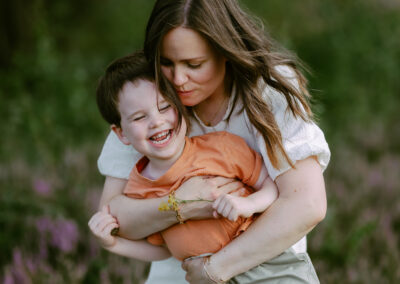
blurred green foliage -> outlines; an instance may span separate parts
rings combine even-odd
[[[33,0],[28,3],[18,0],[1,2],[1,32],[4,39],[0,44],[0,109],[2,141],[0,151],[0,226],[2,230],[0,237],[0,279],[6,281],[43,283],[51,277],[57,283],[89,283],[140,282],[146,273],[147,264],[114,256],[100,250],[89,233],[86,223],[96,208],[104,179],[97,173],[96,160],[109,129],[97,111],[94,95],[97,79],[110,61],[142,46],[145,25],[154,1],[143,0],[63,1]],[[310,88],[315,101],[314,108],[332,150],[332,161],[325,174],[329,206],[327,217],[309,236],[309,250],[322,283],[394,283],[400,280],[400,207],[398,203],[400,183],[400,117],[397,112],[400,104],[400,3],[394,0],[305,0],[301,1],[257,0],[242,0],[248,9],[264,20],[266,30],[284,46],[298,55],[309,67]],[[70,230],[59,237],[60,226],[69,226]]]

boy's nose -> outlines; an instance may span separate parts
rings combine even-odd
[[[152,117],[150,124],[150,128],[156,128],[161,126],[164,122],[164,120],[161,114],[159,112],[158,114],[154,114]]]

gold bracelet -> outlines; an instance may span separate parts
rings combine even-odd
[[[207,256],[209,257],[204,257],[203,269],[207,277],[213,282],[218,284],[225,283],[226,283],[226,282],[220,279],[216,279],[210,275],[209,271],[208,273],[207,265],[211,264],[210,263],[210,257],[212,256]]]

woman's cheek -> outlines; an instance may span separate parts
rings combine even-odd
[[[170,81],[172,82],[172,73],[171,68],[167,67],[164,66],[164,68],[162,65],[161,70],[161,71],[166,78]]]

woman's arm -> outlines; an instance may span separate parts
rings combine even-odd
[[[217,253],[211,256],[207,270],[214,279],[227,280],[256,266],[278,255],[298,241],[314,228],[325,216],[327,207],[324,181],[321,168],[313,156],[295,163],[295,168],[285,172],[276,179],[279,191],[279,198],[242,234]],[[202,279],[203,261],[199,260],[194,260],[183,263],[184,269],[188,271],[186,278],[194,283]]]
[[[153,233],[158,232],[171,226],[178,222],[174,211],[159,211],[158,209],[161,202],[167,202],[168,196],[160,198],[144,199],[133,199],[120,194],[126,184],[126,180],[107,176],[100,204],[100,209],[104,204],[109,204],[111,215],[117,218],[120,226],[119,231],[119,235],[128,239],[139,240]],[[242,186],[240,182],[233,182],[229,179],[218,177],[214,178],[194,177],[183,183],[176,192],[176,197],[180,199],[188,199],[186,200],[201,198],[214,200],[219,194],[228,193]],[[195,202],[188,204],[183,204],[180,212],[184,220],[191,219],[197,219],[212,218],[213,210],[211,202]],[[218,187],[225,185],[222,190]],[[198,195],[201,191],[201,196]]]

